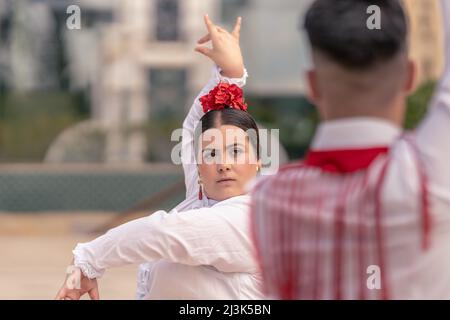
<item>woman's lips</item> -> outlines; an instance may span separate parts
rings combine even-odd
[[[225,178],[218,180],[217,183],[221,183],[232,182],[236,181],[236,179],[228,178]]]

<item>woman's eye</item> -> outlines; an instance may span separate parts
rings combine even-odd
[[[215,157],[216,155],[216,151],[214,150],[210,150],[212,151],[207,151],[205,154],[205,158],[210,159]]]
[[[234,149],[233,150],[233,154],[234,156],[238,156],[242,154],[243,152],[243,150],[241,149],[236,148]]]

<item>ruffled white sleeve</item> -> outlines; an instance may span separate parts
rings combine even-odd
[[[78,244],[73,251],[75,265],[81,268],[84,275],[90,278],[100,278],[108,268],[161,260],[193,266],[207,265],[212,266],[222,272],[256,272],[257,266],[252,255],[252,246],[249,233],[249,196],[241,196],[227,199],[221,203],[210,208],[203,208],[181,212],[167,213],[163,211],[157,211],[152,215],[129,222],[110,230],[105,234],[90,242]]]
[[[244,68],[244,75],[240,78],[229,78],[221,75],[221,69],[217,66],[213,66],[211,77],[207,84],[200,92],[195,99],[188,114],[183,123],[182,146],[182,151],[181,155],[185,179],[186,191],[186,199],[197,192],[198,192],[198,176],[195,158],[194,147],[194,131],[201,118],[204,114],[199,98],[206,94],[211,90],[220,82],[226,82],[241,87],[245,86],[248,75],[247,70]]]

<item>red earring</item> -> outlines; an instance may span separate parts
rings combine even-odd
[[[199,185],[199,191],[198,196],[199,200],[202,200],[203,198],[203,194],[202,189],[201,182],[200,179],[198,183]]]

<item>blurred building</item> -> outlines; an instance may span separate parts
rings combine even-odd
[[[404,2],[409,14],[410,20],[411,35],[410,42],[411,47],[410,50],[412,58],[418,63],[419,71],[419,83],[438,79],[442,73],[444,61],[443,51],[444,52],[443,40],[442,19],[440,9],[440,2],[433,0],[405,0]]]
[[[5,91],[7,84],[9,81],[9,48],[10,24],[10,20],[8,17],[11,12],[10,4],[5,1],[0,1],[0,92]]]
[[[99,71],[97,80],[92,87],[93,97],[92,117],[111,129],[107,138],[106,155],[107,162],[143,162],[147,154],[145,136],[140,128],[150,121],[156,121],[169,117],[174,114],[184,113],[188,102],[200,88],[208,74],[209,65],[207,61],[196,56],[193,50],[197,39],[205,30],[201,17],[204,12],[214,13],[215,1],[180,0],[136,0],[130,1],[120,0],[115,7],[114,21],[103,31],[98,50]]]
[[[210,0],[206,1],[194,0],[136,0],[132,1],[119,1],[115,22],[105,31],[101,47],[101,72],[100,87],[96,87],[96,100],[93,116],[119,129],[109,137],[108,159],[112,161],[127,161],[138,162],[142,161],[146,145],[142,133],[129,134],[126,140],[120,130],[121,123],[139,127],[140,122],[169,116],[181,111],[180,105],[186,109],[209,75],[210,63],[204,58],[193,52],[196,40],[206,32],[202,17],[207,12],[216,21],[231,30],[238,15],[244,16],[244,26],[242,30],[242,45],[246,58],[246,65],[252,77],[246,90],[248,94],[269,96],[300,95],[304,91],[301,73],[308,59],[303,36],[298,30],[301,13],[310,1],[287,0],[276,4],[270,0]]]
[[[73,149],[91,139],[85,138],[87,131],[101,130],[106,132],[104,158],[105,162],[143,162],[148,151],[145,134],[139,129],[149,121],[158,121],[186,111],[195,95],[208,78],[211,63],[193,51],[197,39],[206,32],[202,17],[206,12],[218,23],[231,29],[237,16],[242,15],[245,21],[242,36],[242,45],[252,80],[247,90],[250,95],[270,95],[299,94],[301,90],[301,43],[290,39],[298,37],[297,26],[300,12],[304,5],[292,0],[284,1],[282,5],[273,5],[271,1],[227,0],[116,0],[112,1],[98,0],[20,0],[16,1],[0,0],[1,6],[9,9],[8,20],[8,41],[2,41],[9,54],[9,74],[1,77],[5,82],[5,86],[13,90],[40,90],[61,87],[61,82],[70,90],[86,90],[90,92],[91,102],[91,120],[68,129],[57,139],[48,152],[47,160],[51,162],[70,161],[75,153]],[[81,8],[82,26],[80,30],[69,30],[64,24],[69,15],[65,10],[73,3]],[[64,54],[68,66],[61,71],[50,67],[58,61],[52,55],[58,50]],[[58,47],[57,37],[62,40],[62,48]],[[42,27],[36,26],[34,20],[41,21]],[[44,85],[53,78],[61,80]],[[280,30],[290,30],[279,37]]]
[[[47,153],[47,162],[99,159],[106,162],[141,163],[145,161],[149,145],[142,128],[151,121],[157,123],[185,113],[192,100],[209,76],[210,62],[193,51],[197,39],[205,33],[202,16],[206,13],[226,28],[231,29],[238,15],[244,18],[241,39],[246,65],[250,75],[246,93],[254,97],[297,97],[306,92],[303,73],[310,65],[308,42],[301,28],[303,14],[312,0],[105,0],[0,0],[0,90],[82,90],[89,93],[91,103],[90,120],[68,129],[57,138]],[[421,66],[421,81],[437,78],[442,68],[440,18],[437,1],[423,0],[404,0],[411,15],[412,40],[411,53]],[[67,8],[74,3],[81,8],[81,30],[69,30],[66,26]],[[95,143],[92,132],[104,132],[104,137]],[[150,148],[167,148],[167,141],[152,144]],[[91,156],[93,149],[102,156]]]
[[[231,28],[236,17],[240,15],[244,18],[241,39],[246,65],[250,72],[251,77],[246,91],[255,96],[298,96],[306,92],[303,74],[310,65],[309,46],[306,35],[302,30],[303,14],[313,0],[285,0],[281,1],[265,0],[223,0],[220,7],[222,23]]]
[[[62,38],[63,51],[68,67],[61,71],[65,76],[70,90],[88,90],[91,98],[91,119],[66,130],[56,140],[47,154],[46,160],[50,162],[71,161],[89,161],[89,155],[79,157],[73,149],[92,150],[85,146],[92,135],[85,132],[105,132],[103,161],[111,163],[141,163],[145,161],[148,145],[142,128],[150,121],[157,121],[175,114],[183,114],[190,100],[208,78],[210,65],[206,59],[202,59],[193,51],[197,38],[206,32],[201,15],[207,12],[213,17],[217,16],[218,1],[178,0],[80,0],[76,1],[60,0],[20,0],[16,1],[0,0],[0,6],[9,9],[10,41],[3,41],[5,52],[9,53],[10,76],[0,76],[5,82],[5,86],[13,90],[46,90],[40,76],[29,76],[34,67],[48,71],[44,63],[57,60],[45,56],[40,61],[39,56],[55,52],[46,37]],[[81,7],[81,30],[70,30],[64,25],[70,14],[65,11],[73,3]],[[33,22],[29,22],[29,16],[48,25],[42,32],[37,32]],[[28,38],[33,39],[32,43],[42,44],[39,51],[28,44]],[[23,44],[14,46],[17,41]],[[14,20],[21,20],[16,25]],[[32,83],[25,87],[27,81]],[[50,79],[51,73],[46,73]]]

